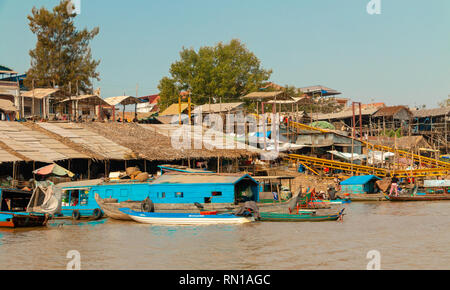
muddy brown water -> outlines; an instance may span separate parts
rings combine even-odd
[[[343,222],[295,223],[278,223],[262,222],[240,225],[180,226],[154,226],[132,222],[123,222],[106,219],[88,222],[55,221],[44,228],[34,229],[0,229],[0,269],[66,269],[68,251],[77,250],[80,254],[81,269],[365,269],[369,261],[366,254],[373,249],[379,251],[381,269],[450,269],[450,202],[419,202],[403,203],[377,202],[353,203],[346,206],[346,215]]]

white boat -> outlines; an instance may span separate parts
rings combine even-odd
[[[230,224],[239,224],[251,222],[255,220],[253,217],[244,217],[238,216],[231,214],[212,214],[190,213],[173,213],[151,212],[140,212],[134,211],[128,208],[121,208],[118,210],[128,215],[132,219],[138,222],[142,223],[153,224],[186,225]]]

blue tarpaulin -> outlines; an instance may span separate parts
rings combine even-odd
[[[345,180],[340,183],[342,185],[360,185],[365,184],[373,180],[373,179],[380,180],[382,179],[374,175],[363,175],[361,176],[354,176],[349,178]]]

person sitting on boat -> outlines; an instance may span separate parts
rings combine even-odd
[[[399,182],[398,178],[394,176],[391,181],[391,186],[389,196],[392,196],[392,193],[395,189],[395,196],[398,196],[398,182]]]

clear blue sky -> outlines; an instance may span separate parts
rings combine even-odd
[[[99,67],[101,81],[93,83],[95,87],[101,87],[103,97],[125,94],[135,95],[136,84],[139,84],[139,95],[156,94],[158,81],[168,73],[170,64],[177,59],[180,48],[213,45],[220,41],[226,42],[233,38],[239,38],[260,58],[263,67],[273,69],[272,81],[281,85],[290,84],[298,87],[321,84],[341,91],[345,97],[364,102],[385,102],[389,105],[397,104],[434,106],[450,94],[450,0],[381,0],[381,15],[369,15],[366,11],[367,0],[282,0],[278,1],[252,0],[130,0],[126,1],[110,0],[81,0],[81,13],[76,19],[76,24],[79,28],[99,26],[101,31],[91,45],[94,57],[101,60]],[[59,0],[0,0],[0,63],[24,73],[28,68],[30,61],[28,51],[35,46],[35,36],[29,31],[27,17],[33,6],[51,8],[58,4]]]

